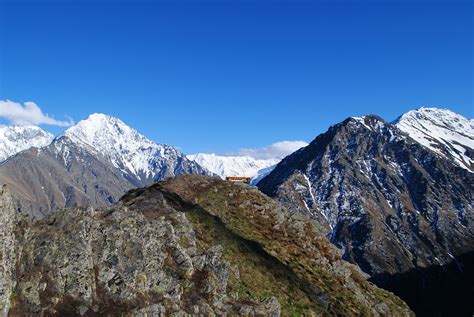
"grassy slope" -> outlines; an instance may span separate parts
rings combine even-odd
[[[281,215],[276,211],[279,207],[270,199],[251,188],[214,180],[212,186],[203,186],[196,184],[189,186],[193,179],[189,179],[182,184],[176,180],[159,185],[161,190],[179,196],[186,205],[187,218],[192,222],[203,249],[219,244],[223,246],[225,258],[240,269],[240,278],[233,277],[229,286],[237,293],[242,300],[260,300],[270,296],[275,296],[282,306],[282,315],[306,315],[310,313],[338,315],[371,315],[371,304],[384,302],[391,311],[399,315],[408,310],[406,304],[391,293],[377,288],[366,280],[355,268],[349,266],[351,281],[363,294],[366,300],[361,300],[354,288],[348,287],[346,278],[333,273],[330,268],[332,262],[340,261],[339,256],[332,251],[332,247],[326,239],[318,235],[308,221],[303,228],[295,229],[290,219],[281,219]],[[184,186],[201,189],[192,192],[188,191]]]

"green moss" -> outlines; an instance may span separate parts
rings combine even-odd
[[[147,281],[146,274],[142,272],[137,274],[135,280],[136,284],[140,286],[141,287],[145,287],[146,285],[146,279]]]
[[[11,295],[10,296],[10,302],[11,306],[14,306],[16,303],[18,299],[18,295],[17,290],[15,287],[12,291]]]
[[[159,286],[157,286],[153,288],[153,292],[154,291],[156,295],[162,295],[167,292],[166,291],[163,287]]]
[[[192,246],[192,241],[188,239],[188,238],[184,236],[180,236],[179,241],[179,245],[184,248],[187,248]]]

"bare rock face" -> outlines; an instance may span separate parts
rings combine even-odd
[[[16,222],[16,213],[13,207],[12,198],[6,191],[6,187],[2,186],[0,190],[0,242],[1,240],[0,249],[0,312],[1,316],[7,316],[11,304],[12,294],[15,284],[14,276],[15,264],[15,237],[14,233]]]
[[[308,146],[287,157],[266,177],[257,185],[263,192],[277,199],[292,212],[308,214],[334,244],[343,250],[345,259],[357,264],[380,285],[400,292],[396,293],[428,315],[440,310],[471,310],[472,283],[450,284],[441,274],[421,273],[434,267],[455,267],[459,280],[466,279],[473,270],[472,261],[465,255],[474,253],[474,174],[465,168],[415,141],[396,127],[375,116],[368,116],[361,118],[350,118],[332,127],[325,133],[320,135]],[[412,279],[403,278],[403,285],[397,285],[396,279],[405,273]],[[450,302],[442,307],[436,305]]]
[[[263,195],[254,187],[235,184],[203,176],[185,175],[127,193],[118,204],[103,208],[77,208],[61,210],[35,223],[17,220],[8,195],[3,193],[0,198],[0,233],[10,241],[9,248],[3,248],[0,295],[3,312],[15,316],[32,315],[75,316],[110,316],[125,315],[138,316],[233,315],[254,316],[327,315],[408,316],[412,314],[405,303],[392,294],[369,283],[357,267],[342,260],[337,250],[324,238],[304,215],[298,214],[291,216],[274,201]]]

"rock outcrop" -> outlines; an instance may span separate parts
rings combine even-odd
[[[3,248],[0,296],[3,309],[13,316],[34,315],[98,315],[105,316],[130,315],[137,316],[232,315],[255,316],[324,315],[406,316],[413,315],[405,303],[391,293],[378,288],[366,280],[367,276],[355,266],[342,260],[336,248],[320,235],[315,226],[302,214],[291,215],[273,200],[263,195],[254,187],[235,184],[204,176],[186,175],[128,192],[117,205],[101,208],[74,208],[58,211],[33,224],[16,217],[8,195],[4,193],[0,196],[1,234],[15,245],[7,248],[7,258]]]
[[[15,235],[15,228],[17,219],[17,215],[13,207],[12,199],[4,185],[0,190],[0,260],[0,312],[1,316],[7,316],[9,310],[12,302],[12,292],[15,286],[15,254],[16,250]]]

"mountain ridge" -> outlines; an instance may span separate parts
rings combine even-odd
[[[138,179],[131,181],[138,186],[142,186],[147,184],[151,181],[162,179],[168,176],[174,175],[175,172],[166,171],[166,167],[172,164],[171,160],[183,160],[182,164],[189,169],[200,169],[194,162],[187,160],[183,153],[171,146],[157,143],[150,140],[136,130],[128,126],[122,121],[115,117],[98,113],[93,113],[86,119],[67,129],[63,134],[74,142],[88,147],[92,151],[102,155],[111,162],[114,167],[119,169],[126,175],[131,175]]]
[[[356,264],[371,277],[376,284],[395,292],[423,314],[430,315],[436,309],[451,310],[457,298],[464,298],[471,288],[464,282],[472,271],[474,204],[474,175],[472,168],[474,130],[473,121],[445,109],[421,108],[406,113],[391,123],[375,115],[348,118],[330,127],[309,144],[271,165],[269,161],[261,161],[263,168],[251,157],[226,158],[232,163],[225,167],[220,157],[200,154],[203,159],[211,157],[210,166],[224,177],[228,173],[256,173],[253,180],[261,191],[278,200],[285,209],[288,217],[304,217],[319,234],[325,236],[342,251],[344,259]],[[116,117],[95,113],[68,129],[45,146],[23,150],[0,163],[0,183],[8,184],[14,197],[13,202],[16,211],[28,215],[35,221],[48,217],[51,212],[65,207],[86,206],[100,208],[114,205],[128,190],[140,194],[144,189],[132,189],[184,174],[212,175],[209,171],[187,157],[171,146],[154,143]],[[192,205],[227,188],[228,183],[210,179],[198,181],[192,177],[182,176],[179,181],[164,182],[155,186],[163,193],[165,184],[173,184],[172,204]],[[202,206],[215,213],[228,207],[228,201],[219,201],[218,205],[209,202]],[[207,191],[203,197],[199,188],[188,188],[192,185],[214,186],[214,191]],[[452,286],[442,287],[447,279],[439,278],[442,270],[454,281]],[[249,237],[253,237],[246,226],[237,227]],[[182,196],[178,203],[174,199],[177,191]],[[469,311],[466,300],[461,310]],[[247,206],[243,200],[238,205]],[[434,297],[436,303],[429,305]]]
[[[253,179],[257,179],[261,177],[262,173],[268,172],[268,169],[277,164],[282,158],[259,159],[249,156],[222,156],[211,153],[199,153],[197,154],[187,155],[187,157],[217,175],[223,179],[229,176],[234,176],[249,177]]]
[[[62,134],[53,139],[49,145],[39,148],[31,148],[18,153],[0,164],[0,183],[10,185],[18,211],[25,212],[38,219],[59,208],[77,206],[101,206],[113,204],[128,190],[135,187],[141,187],[166,178],[187,173],[193,173],[207,175],[212,175],[196,163],[189,160],[182,153],[171,146],[158,144],[148,139],[123,123],[120,119],[102,114],[92,114],[86,119],[69,128]]]
[[[349,118],[329,128],[326,132],[319,135],[306,147],[283,159],[272,172],[256,184],[263,192],[277,199],[293,213],[307,213],[332,242],[343,250],[345,259],[357,264],[367,273],[374,277],[377,284],[383,286],[387,276],[393,276],[433,266],[446,266],[473,251],[474,231],[472,224],[474,220],[474,174],[413,139],[406,133],[376,115]],[[459,289],[447,287],[437,289],[438,294],[433,294],[434,290],[420,289],[426,294],[441,299],[441,294],[447,295],[452,306],[455,299],[452,294],[459,294]],[[429,303],[430,297],[426,295],[419,303],[430,313]],[[403,297],[408,293],[396,293],[413,304],[413,299]],[[469,286],[463,285],[462,291],[469,292]],[[468,303],[463,303],[464,309],[468,310]]]
[[[474,119],[468,119],[448,109],[422,107],[415,110],[412,110],[402,115],[392,122],[396,126],[401,130],[407,133],[412,138],[424,146],[437,153],[449,159],[453,159],[458,165],[474,173]]]
[[[45,146],[53,140],[53,135],[46,131],[36,126],[24,126],[14,125],[12,126],[0,125],[0,162],[1,162],[22,151],[36,146],[37,148]]]
[[[404,302],[391,293],[374,286],[356,266],[341,260],[337,250],[309,224],[303,216],[290,217],[276,202],[262,194],[254,187],[222,181],[216,178],[196,175],[182,175],[150,186],[129,191],[117,204],[104,208],[73,208],[59,211],[35,223],[28,223],[13,209],[11,196],[3,188],[0,192],[0,220],[5,216],[8,221],[0,223],[0,235],[7,238],[9,249],[0,248],[2,263],[0,291],[0,310],[16,316],[27,315],[74,316],[79,315],[180,315],[184,313],[195,315],[229,315],[264,316],[316,315],[337,316],[360,315],[383,316],[412,316],[413,314]]]

